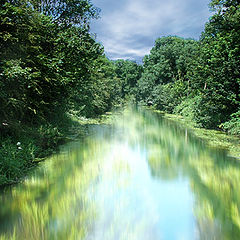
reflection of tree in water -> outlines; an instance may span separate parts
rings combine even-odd
[[[1,208],[0,215],[3,216],[3,211],[7,212],[10,222],[6,224],[5,229],[0,229],[0,239],[65,239],[83,239],[92,219],[94,219],[95,209],[94,205],[90,203],[87,194],[89,184],[96,178],[98,169],[88,160],[93,158],[94,151],[88,151],[89,144],[81,142],[81,145],[74,143],[66,147],[66,151],[59,155],[56,155],[49,159],[28,179],[21,185],[14,187],[10,194],[6,194],[4,200],[4,194],[1,200],[5,208]],[[1,236],[1,231],[5,233]],[[94,146],[94,142],[90,143]]]
[[[195,195],[196,202],[194,211],[195,213],[200,236],[200,239],[240,239],[240,194],[239,190],[240,176],[240,166],[238,162],[226,156],[226,151],[219,149],[210,149],[204,143],[182,129],[170,121],[161,121],[161,125],[157,125],[149,123],[149,132],[146,132],[146,137],[150,140],[147,145],[148,153],[148,159],[152,174],[162,179],[172,179],[177,178],[182,175],[190,178],[191,183],[191,187]],[[150,128],[155,128],[154,132]],[[152,138],[150,135],[154,135]]]
[[[213,226],[219,230],[220,227],[221,238],[217,239],[240,239],[240,218],[239,213],[240,201],[239,186],[240,176],[239,165],[234,162],[226,162],[225,160],[217,159],[214,161],[212,158],[206,157],[198,159],[198,162],[194,162],[192,166],[192,187],[197,197],[196,210],[196,214],[199,220],[199,225],[206,218],[211,222]],[[204,228],[200,228],[200,232],[204,234]]]

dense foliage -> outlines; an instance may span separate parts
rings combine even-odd
[[[56,111],[63,113],[68,109],[78,94],[78,102],[81,98],[81,107],[85,109],[83,115],[94,115],[95,113],[89,106],[95,100],[89,96],[94,94],[92,89],[96,83],[98,73],[94,69],[102,67],[102,60],[96,60],[104,58],[103,49],[91,36],[86,26],[81,26],[82,20],[86,25],[88,15],[93,13],[91,8],[83,8],[77,17],[76,13],[79,9],[79,5],[74,5],[69,9],[66,7],[64,18],[60,21],[62,15],[58,16],[58,22],[51,11],[51,7],[46,4],[55,4],[43,1],[23,2],[17,4],[7,1],[1,8],[0,14],[1,20],[1,58],[0,113],[1,122],[6,121],[7,123],[19,121],[35,121],[35,119],[44,119],[48,118],[49,113]],[[76,2],[85,6],[86,1],[64,1],[59,3],[65,6],[64,2],[75,4]],[[71,22],[75,22],[78,18],[80,25],[71,25]],[[96,108],[96,113],[103,112],[106,108],[100,110]],[[49,17],[41,13],[49,13]],[[36,7],[41,4],[45,7]],[[108,80],[102,78],[103,82]],[[33,9],[40,9],[39,12]],[[61,13],[54,13],[58,15]]]
[[[207,128],[223,128],[234,134],[240,134],[239,109],[240,97],[239,93],[240,75],[240,5],[238,0],[213,0],[210,5],[211,9],[215,12],[206,25],[199,41],[184,39],[177,37],[164,37],[157,39],[149,55],[144,57],[144,72],[138,83],[138,97],[140,101],[146,102],[151,100],[158,109],[170,112],[175,112],[189,118],[200,126]]]
[[[94,39],[89,31],[90,19],[98,17],[98,9],[93,6],[89,0],[3,0],[0,7],[0,133],[0,159],[1,183],[8,183],[17,179],[26,167],[32,165],[32,161],[36,156],[41,157],[43,151],[57,145],[64,133],[68,119],[69,113],[79,116],[94,117],[111,109],[114,104],[119,103],[120,89],[120,81],[116,76],[114,63],[105,58],[103,47]]]
[[[135,62],[128,60],[119,60],[115,61],[115,71],[117,76],[121,81],[120,85],[121,87],[121,99],[125,99],[133,101],[135,101],[135,98],[137,90],[137,83],[138,81],[141,77],[143,71],[143,67]]]
[[[138,83],[138,97],[143,101],[153,100],[152,101],[158,108],[172,112],[174,107],[179,103],[184,95],[188,94],[189,82],[188,76],[191,69],[191,62],[193,58],[198,50],[198,45],[196,41],[192,40],[185,40],[178,37],[164,37],[156,40],[155,45],[152,49],[150,55],[144,57],[144,72]]]

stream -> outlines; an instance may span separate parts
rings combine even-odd
[[[74,239],[87,240],[191,240],[199,239],[214,240],[240,240],[240,162],[228,156],[226,150],[210,147],[202,140],[197,138],[187,129],[172,121],[165,119],[159,114],[146,110],[128,110],[121,114],[115,114],[113,125],[88,125],[86,137],[69,143],[61,147],[60,152],[50,157],[40,164],[22,183],[8,188],[0,194],[0,239],[39,240],[45,239],[70,240]]]

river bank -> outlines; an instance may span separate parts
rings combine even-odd
[[[1,141],[0,156],[1,160],[0,177],[0,186],[3,187],[7,185],[15,184],[23,180],[28,174],[31,169],[36,167],[37,164],[52,154],[58,152],[59,146],[73,140],[81,138],[88,135],[88,125],[105,124],[111,124],[115,115],[111,113],[107,113],[96,118],[88,119],[87,118],[70,115],[59,123],[42,125],[37,127],[33,127],[21,126],[21,130],[14,136],[1,137]],[[221,131],[204,129],[196,127],[193,122],[189,121],[181,116],[172,114],[168,114],[154,109],[153,111],[162,115],[163,117],[176,122],[190,130],[194,135],[208,143],[208,145],[214,148],[220,148],[228,150],[228,155],[237,159],[240,160],[240,141],[238,137],[227,134]]]
[[[222,148],[227,150],[228,151],[228,155],[237,159],[240,160],[240,138],[237,136],[231,135],[219,130],[214,130],[206,129],[198,127],[191,121],[190,121],[179,115],[171,114],[163,112],[158,110],[154,110],[154,112],[161,114],[163,117],[176,122],[180,124],[190,130],[194,135],[203,140],[206,141],[209,146],[215,148]]]
[[[111,114],[108,113],[95,118],[90,118],[78,117],[74,115],[68,115],[64,118],[59,119],[59,120],[33,126],[24,124],[7,124],[5,132],[8,134],[1,134],[0,139],[1,144],[0,145],[0,187],[3,187],[21,182],[28,174],[31,170],[37,166],[39,162],[43,161],[47,157],[54,153],[58,152],[60,146],[70,141],[84,137],[88,134],[88,125],[101,124],[109,124],[111,121]]]

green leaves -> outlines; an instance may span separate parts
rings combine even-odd
[[[94,104],[94,96],[88,96],[94,87],[97,93],[100,87],[96,87],[92,75],[93,62],[97,59],[102,57],[103,49],[91,36],[86,27],[89,21],[92,17],[96,17],[97,9],[87,0],[75,0],[29,1],[7,1],[0,7],[0,25],[1,29],[0,42],[0,78],[0,120],[5,119],[12,121],[36,122],[51,119],[51,113],[56,111],[56,109],[61,109],[63,114],[72,104],[73,96],[79,96],[83,105],[90,106]],[[106,110],[106,103],[101,111]],[[90,114],[96,114],[94,109]],[[73,26],[76,22],[79,26]]]
[[[88,0],[29,0],[30,4],[32,4],[33,8],[37,11],[51,17],[53,21],[54,22],[60,24],[65,28],[67,26],[74,24],[76,24],[82,28],[89,29],[89,25],[90,19],[95,18],[97,18],[100,10],[92,5],[92,3]]]
[[[139,98],[146,102],[148,99],[152,99],[161,109],[162,110],[166,109],[168,105],[171,101],[168,95],[168,90],[167,86],[170,86],[169,91],[176,81],[177,84],[180,82],[188,81],[188,77],[191,71],[191,62],[195,57],[196,53],[198,49],[198,43],[193,40],[186,40],[181,38],[175,37],[164,37],[156,40],[155,45],[152,49],[149,56],[144,57],[144,72],[141,78],[138,83],[138,92]],[[171,97],[173,97],[172,101],[179,98],[177,90],[176,95]],[[165,84],[169,84],[165,87],[157,87]],[[161,101],[161,95],[163,95],[166,94]],[[171,104],[171,112],[174,104]],[[185,88],[182,90],[185,91]]]
[[[238,80],[240,75],[239,67],[240,63],[239,56],[240,42],[239,38],[240,20],[239,10],[240,6],[236,1],[212,1],[211,5],[218,9],[216,13],[207,24],[204,32],[201,38],[201,45],[200,54],[196,68],[193,70],[192,81],[192,85],[193,89],[197,89],[207,101],[201,111],[202,119],[209,118],[207,122],[202,122],[203,126],[208,127],[216,127],[228,120],[230,115],[237,110],[239,103],[239,84]]]
[[[143,70],[142,66],[137,64],[138,63],[128,60],[118,60],[114,62],[115,67],[115,71],[117,75],[121,82],[121,98],[123,98],[123,99],[129,95],[129,96],[136,95],[136,90],[137,82],[140,78],[142,74]]]
[[[146,103],[150,98],[157,108],[170,112],[175,111],[191,117],[193,121],[206,128],[217,128],[227,121],[226,127],[236,122],[234,113],[238,111],[240,102],[240,57],[240,3],[236,0],[213,0],[210,5],[212,9],[215,13],[206,25],[199,42],[192,40],[183,39],[176,37],[165,37],[157,39],[149,55],[144,58],[144,72],[138,83],[138,98]],[[229,122],[230,116],[233,120]]]

